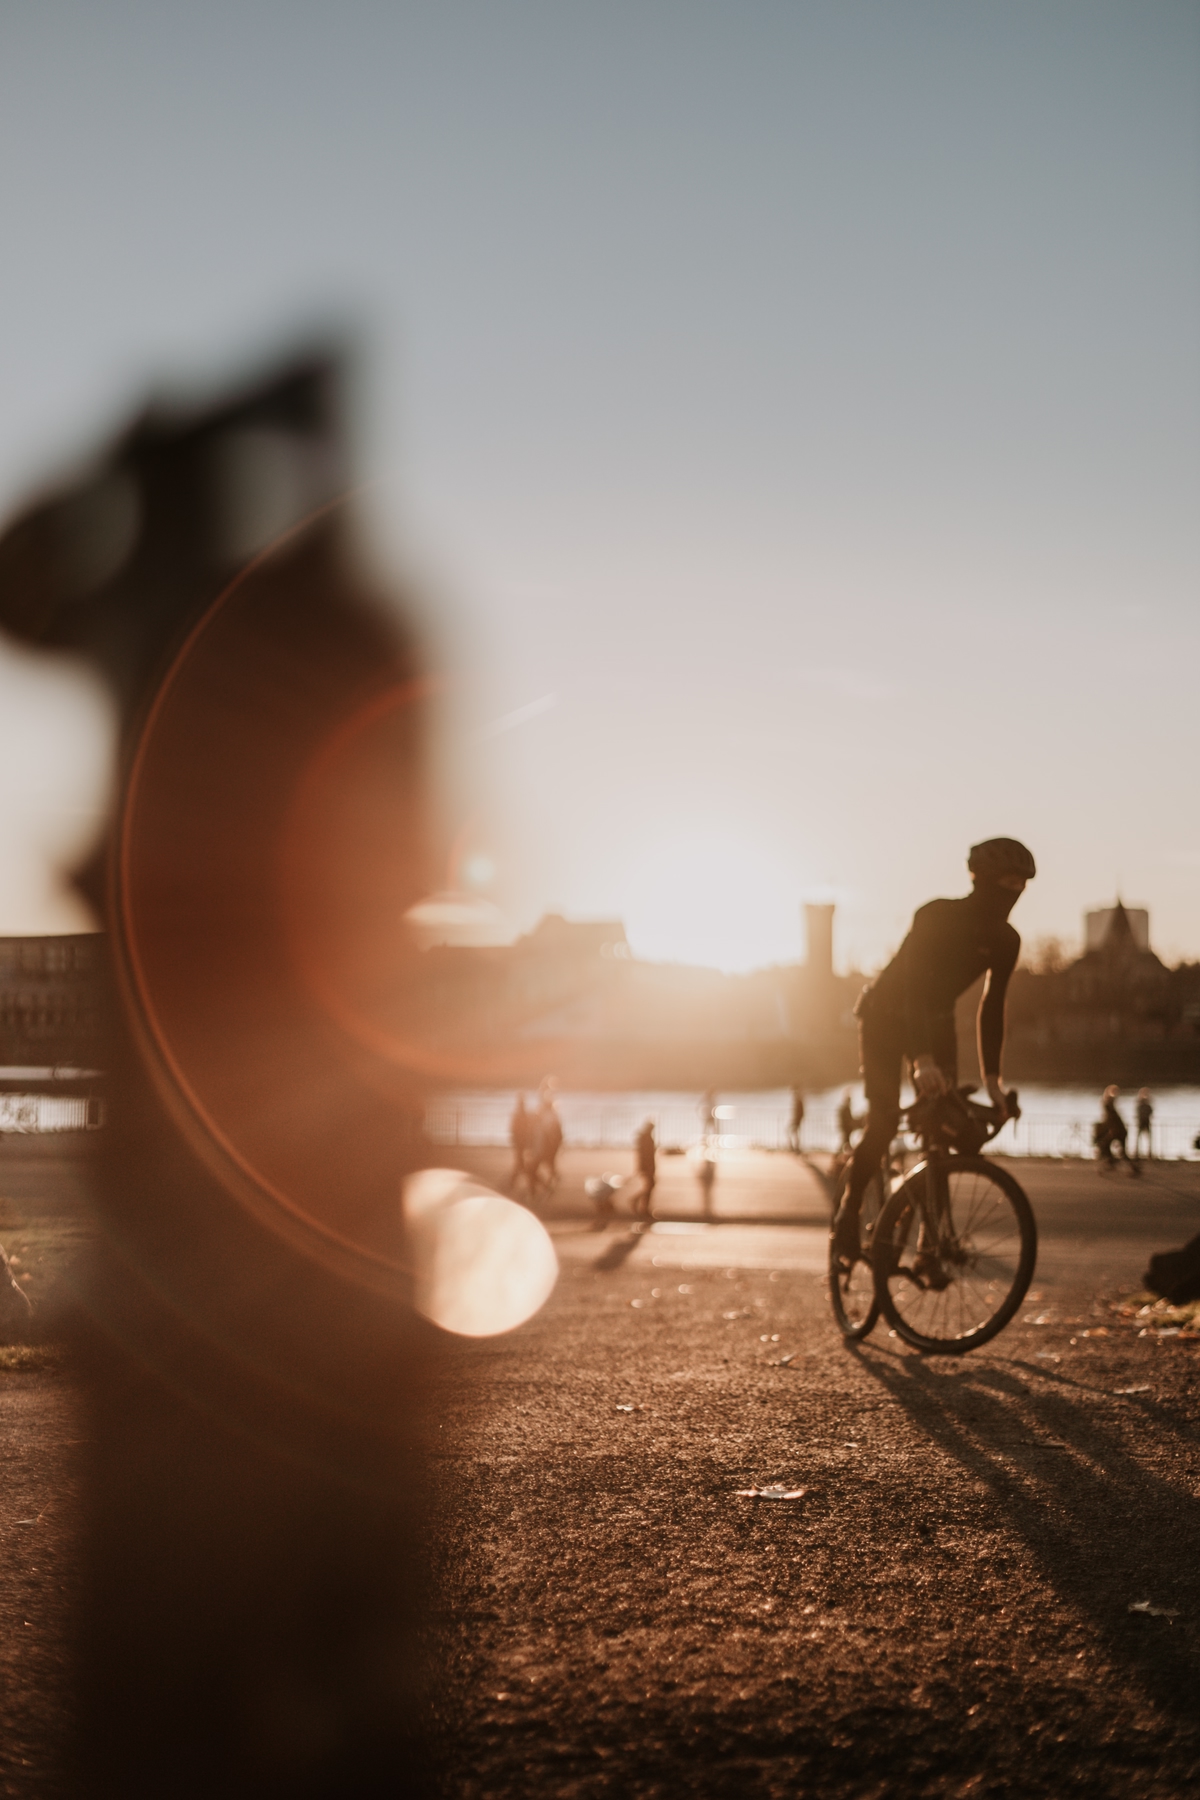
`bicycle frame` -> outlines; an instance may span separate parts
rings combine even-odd
[[[947,1168],[954,1158],[943,1151],[931,1151],[924,1160],[907,1174],[906,1183],[915,1190],[913,1198],[917,1229],[915,1250],[918,1258],[928,1257],[938,1264],[945,1260],[955,1260],[953,1234],[949,1227],[949,1203]],[[921,1281],[921,1285],[939,1285],[934,1282]]]
[[[932,1104],[918,1100],[903,1115],[911,1130],[915,1124],[923,1160],[905,1174],[904,1182],[915,1189],[914,1202],[918,1213],[916,1255],[929,1254],[936,1262],[956,1261],[957,1242],[951,1229],[947,1174],[959,1152],[936,1141],[937,1130],[945,1128],[945,1103],[952,1096],[943,1096]],[[986,1131],[982,1140],[971,1145],[970,1154],[976,1154],[996,1136],[1008,1119],[1020,1117],[1014,1091],[1009,1109],[1001,1116],[996,1108],[972,1102],[962,1090],[954,1090],[954,1098],[965,1119]]]

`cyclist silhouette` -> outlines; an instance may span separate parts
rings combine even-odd
[[[999,1080],[1006,989],[1020,950],[1020,937],[1007,918],[1036,867],[1032,853],[1015,839],[995,838],[973,846],[967,860],[974,891],[959,899],[936,899],[917,910],[909,932],[895,957],[860,997],[856,1010],[859,1019],[861,1058],[868,1111],[866,1127],[853,1155],[845,1195],[834,1224],[834,1250],[849,1261],[859,1254],[859,1214],[865,1190],[898,1129],[903,1061],[909,1058],[918,1095],[937,1096],[954,1086],[958,1069],[954,1003],[986,970],[988,977],[978,1015],[979,1060],[992,1104],[1007,1111],[1007,1098]]]

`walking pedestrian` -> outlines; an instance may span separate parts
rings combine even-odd
[[[1136,1127],[1134,1156],[1140,1158],[1143,1135],[1146,1141],[1146,1153],[1149,1158],[1153,1159],[1152,1138],[1152,1121],[1154,1109],[1149,1090],[1144,1087],[1138,1091],[1136,1103]]]
[[[635,1219],[647,1225],[652,1219],[651,1203],[656,1181],[656,1147],[653,1120],[647,1119],[635,1139],[635,1149],[639,1187],[633,1198],[632,1207]]]
[[[1119,1087],[1113,1083],[1104,1090],[1101,1100],[1102,1114],[1094,1129],[1094,1140],[1101,1168],[1115,1168],[1114,1146],[1119,1152],[1120,1156],[1132,1170],[1127,1149],[1127,1127],[1116,1105],[1116,1099],[1120,1092]]]
[[[697,1169],[697,1176],[701,1192],[703,1215],[706,1220],[713,1217],[713,1196],[716,1173],[716,1164],[713,1151],[710,1145],[706,1144],[701,1148],[700,1159]]]
[[[535,1122],[534,1146],[531,1157],[531,1192],[535,1198],[545,1198],[554,1192],[558,1182],[557,1159],[563,1140],[563,1128],[554,1102],[552,1085],[547,1082],[542,1084],[540,1104]]]
[[[717,1097],[714,1090],[710,1089],[703,1094],[700,1105],[700,1109],[703,1138],[706,1144],[711,1140],[716,1131],[717,1121]]]
[[[510,1142],[513,1154],[513,1167],[508,1186],[511,1194],[515,1197],[523,1190],[529,1190],[531,1173],[529,1165],[537,1123],[536,1119],[526,1107],[525,1097],[522,1092],[517,1098],[515,1107],[510,1119]]]
[[[794,1154],[799,1152],[801,1143],[801,1131],[805,1114],[805,1108],[802,1090],[794,1084],[791,1090],[792,1100],[788,1136],[790,1148]]]

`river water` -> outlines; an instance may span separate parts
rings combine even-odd
[[[699,1142],[703,1132],[701,1094],[693,1092],[638,1091],[629,1093],[561,1092],[556,1097],[567,1145],[628,1148],[645,1119],[654,1119],[659,1146],[687,1148]],[[994,1142],[998,1153],[1019,1156],[1091,1157],[1092,1125],[1099,1115],[1099,1093],[1093,1089],[1031,1085],[1020,1087],[1021,1119],[1007,1124]],[[516,1101],[515,1090],[465,1090],[444,1093],[429,1101],[425,1128],[436,1143],[482,1145],[507,1143],[509,1118]],[[732,1149],[748,1146],[786,1148],[791,1109],[789,1090],[718,1094],[720,1147]],[[1164,1087],[1153,1094],[1152,1148],[1155,1156],[1199,1158],[1192,1141],[1200,1130],[1200,1087]],[[837,1148],[839,1137],[835,1116],[846,1086],[806,1094],[801,1147],[811,1151]],[[1130,1090],[1117,1101],[1133,1136],[1135,1094]],[[848,1087],[857,1114],[864,1110],[861,1082]]]

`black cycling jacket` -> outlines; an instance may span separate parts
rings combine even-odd
[[[909,932],[895,956],[864,996],[863,1019],[895,1028],[908,1055],[932,1054],[952,1024],[956,999],[985,971],[990,972],[979,1015],[979,1046],[984,1075],[999,1075],[1007,984],[1020,954],[1020,936],[1004,915],[1017,896],[1002,891],[1003,898],[977,890],[960,899],[935,899],[916,911]]]

